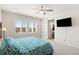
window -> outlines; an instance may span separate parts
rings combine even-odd
[[[16,33],[20,32],[21,30],[21,22],[22,21],[18,20],[16,22]]]
[[[22,32],[27,32],[27,22],[26,21],[22,21],[21,25],[22,27]]]
[[[29,32],[37,32],[37,23],[36,22],[28,21],[29,22],[22,20],[17,20],[16,23],[16,33],[20,33],[18,32],[24,33],[28,31]],[[28,27],[27,28],[27,26],[28,26]]]
[[[29,22],[29,32],[37,32],[37,23],[35,22]]]
[[[16,33],[22,32],[26,32],[27,30],[27,22],[25,21],[17,20],[16,23]]]
[[[29,22],[29,32],[33,32],[33,22]]]
[[[37,23],[34,22],[33,25],[33,32],[37,32]]]

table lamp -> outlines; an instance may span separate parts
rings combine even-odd
[[[2,28],[3,36],[4,39],[6,35],[6,28]]]

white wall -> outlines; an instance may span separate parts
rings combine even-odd
[[[0,27],[0,39],[2,36],[2,29]],[[1,15],[1,8],[0,11],[0,22],[2,22]]]
[[[70,10],[72,11],[63,12],[58,15],[60,16],[56,15],[58,16],[54,19],[57,19],[55,20],[64,18],[68,17],[72,17],[72,27],[56,27],[55,32],[55,40],[58,42],[68,45],[79,48],[79,10]]]
[[[34,36],[40,38],[42,37],[42,26],[41,22],[42,24],[41,19],[36,18],[32,17],[30,17],[22,15],[9,12],[3,11],[2,12],[2,25],[5,29],[6,27],[6,36],[8,36],[16,38],[25,37],[30,36]],[[37,32],[33,33],[25,32],[27,33],[16,33],[15,26],[16,28],[15,23],[16,25],[16,20],[19,20],[17,19],[23,20],[32,21],[33,23],[33,21],[37,22]]]
[[[1,16],[1,8],[0,11],[0,23],[2,21]]]

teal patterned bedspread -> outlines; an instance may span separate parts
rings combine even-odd
[[[28,37],[24,38],[16,39],[9,37],[8,37],[4,39],[2,45],[1,49],[0,50],[0,54],[3,55],[48,55],[53,53],[53,48],[49,42],[45,40],[36,38],[37,37]]]

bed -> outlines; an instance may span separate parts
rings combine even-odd
[[[49,42],[45,40],[34,37],[28,37],[24,38],[16,39],[9,37],[8,37],[4,39],[2,43],[1,49],[0,50],[0,54],[3,55],[49,55],[53,54],[53,48]]]

